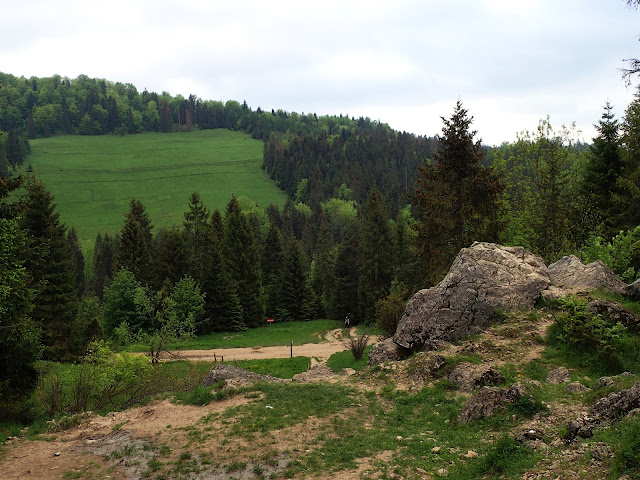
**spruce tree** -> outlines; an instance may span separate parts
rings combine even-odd
[[[358,261],[358,253],[359,225],[355,223],[348,225],[343,233],[344,237],[343,241],[338,248],[335,266],[335,281],[333,287],[331,310],[331,316],[334,318],[344,318],[347,314],[353,321],[357,321],[358,305],[359,278]]]
[[[293,238],[289,238],[282,268],[282,272],[279,295],[280,305],[279,317],[286,321],[295,321],[308,320],[312,317],[314,312],[313,297],[309,280],[303,261],[303,255],[298,242]]]
[[[224,234],[222,243],[225,266],[234,285],[242,306],[244,323],[248,327],[256,327],[261,325],[264,320],[263,291],[261,279],[260,256],[260,250],[253,231],[248,221],[241,211],[237,200],[234,196],[227,206],[224,224]]]
[[[319,315],[323,317],[329,314],[332,294],[332,290],[335,280],[336,249],[334,240],[325,221],[320,224],[316,248],[313,256],[311,278],[311,284],[317,298],[319,310]]]
[[[582,186],[583,193],[594,207],[603,227],[603,236],[608,239],[618,233],[624,220],[625,212],[618,208],[614,199],[624,194],[618,183],[623,168],[623,164],[620,146],[619,129],[618,121],[614,117],[612,104],[606,102],[601,120],[595,127],[599,135],[593,140],[585,168],[584,180]]]
[[[168,281],[170,285],[175,285],[182,279],[187,272],[187,261],[186,254],[182,232],[174,228],[172,229],[161,229],[157,234],[154,240],[153,278],[152,283],[154,289],[159,290],[165,281]],[[202,281],[197,279],[198,282]]]
[[[114,253],[114,270],[119,270],[125,268],[134,274],[137,279],[146,284],[149,283],[152,277],[152,270],[150,267],[152,259],[151,226],[150,221],[141,202],[133,197],[130,202],[130,212],[126,215],[125,222],[120,233],[119,241]]]
[[[206,251],[212,244],[214,240],[212,227],[209,223],[210,214],[205,205],[201,202],[199,194],[195,192],[189,197],[189,209],[184,215],[183,229],[184,244],[186,252],[188,269],[190,273],[197,281],[202,283],[206,273],[205,273],[210,267],[206,261]]]
[[[114,275],[113,265],[116,240],[111,237],[107,232],[104,237],[99,233],[97,236],[94,251],[93,263],[94,267],[93,288],[96,295],[102,301],[104,287],[109,284]]]
[[[34,303],[32,317],[42,330],[42,341],[45,346],[45,357],[52,360],[62,360],[69,359],[71,355],[72,328],[77,306],[76,289],[70,251],[66,240],[66,228],[59,220],[59,214],[55,212],[56,204],[53,203],[53,197],[46,189],[43,183],[33,180],[27,186],[24,209],[21,216],[21,225],[31,238],[32,242],[26,264],[32,278],[32,285],[37,286],[39,291]]]
[[[417,212],[417,229],[420,248],[419,252],[430,282],[435,283],[444,273],[459,250],[470,245],[474,241],[495,241],[502,227],[499,222],[499,198],[504,188],[503,182],[492,170],[481,165],[484,155],[480,139],[473,141],[477,132],[469,130],[472,120],[459,99],[450,120],[443,118],[443,135],[439,136],[440,148],[433,156],[434,162],[419,167],[413,199]]]
[[[74,281],[76,289],[76,295],[78,299],[83,297],[86,287],[86,280],[84,271],[85,267],[84,257],[81,249],[76,229],[72,226],[67,235],[67,243],[69,251],[71,254],[71,266],[73,273]]]
[[[25,267],[26,262],[23,256],[28,247],[26,232],[20,228],[16,218],[20,206],[6,201],[7,197],[22,185],[22,179],[9,179],[0,177],[0,366],[0,421],[19,416],[23,408],[23,403],[31,394],[37,385],[38,371],[35,365],[42,355],[42,347],[40,343],[40,330],[30,317],[33,306],[33,301],[37,292],[30,283],[30,276]]]
[[[378,188],[373,188],[370,193],[363,213],[360,239],[358,248],[359,270],[359,311],[361,320],[371,325],[375,320],[375,304],[378,300],[387,296],[391,284],[393,268],[393,240],[388,218],[382,196]]]
[[[281,307],[280,294],[281,281],[282,277],[281,271],[283,266],[284,256],[282,236],[278,228],[275,223],[271,223],[269,230],[265,239],[262,251],[262,281],[264,286],[265,298],[266,315],[272,318],[277,315]]]

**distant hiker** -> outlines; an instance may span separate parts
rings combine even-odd
[[[349,328],[350,324],[350,320],[348,315],[347,315],[344,320],[344,324],[345,328]]]

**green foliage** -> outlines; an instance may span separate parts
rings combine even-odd
[[[638,273],[636,270],[637,263],[640,258],[640,225],[631,230],[621,232],[615,236],[608,242],[601,237],[593,235],[589,237],[583,246],[580,251],[580,257],[584,262],[588,263],[599,260],[612,270],[624,281],[631,284],[637,277]]]
[[[604,315],[589,312],[586,308],[587,301],[576,297],[568,297],[560,302],[565,313],[557,316],[555,328],[549,331],[552,341],[572,345],[594,357],[599,361],[615,370],[627,369],[634,371],[638,369],[637,359],[638,339],[633,337],[623,325],[612,321]]]
[[[345,368],[351,368],[357,371],[361,371],[367,367],[368,357],[369,352],[372,346],[370,345],[365,348],[362,357],[358,360],[355,359],[353,353],[349,350],[332,354],[325,364],[334,371],[337,372]]]
[[[578,195],[580,187],[580,174],[584,161],[584,155],[577,147],[575,125],[568,128],[563,126],[557,131],[553,129],[548,118],[540,121],[535,132],[524,131],[518,134],[517,142],[502,145],[496,153],[494,168],[506,181],[506,188],[501,199],[507,210],[505,219],[507,226],[500,242],[511,245],[521,245],[534,251],[548,260],[554,260],[584,238],[592,227],[587,206],[579,203],[584,198]],[[572,224],[570,218],[577,219]]]
[[[610,440],[614,455],[610,472],[610,478],[615,479],[621,478],[625,475],[630,475],[632,479],[640,470],[640,419],[636,416],[621,420],[619,424],[614,427],[610,435]]]
[[[517,400],[509,405],[509,410],[525,418],[532,418],[535,414],[543,412],[548,412],[549,408],[544,404],[540,401],[526,396]]]
[[[405,310],[409,293],[405,285],[394,281],[392,284],[390,293],[386,298],[378,300],[376,304],[376,324],[382,331],[384,335],[391,336],[395,334],[399,322]]]
[[[363,213],[358,247],[359,275],[358,295],[360,318],[364,323],[371,324],[375,322],[376,302],[387,295],[391,284],[393,267],[393,241],[392,234],[389,224],[389,219],[381,193],[375,187],[370,193]]]
[[[102,329],[106,338],[112,337],[116,328],[124,322],[135,332],[139,331],[143,325],[143,319],[137,309],[135,301],[136,291],[142,287],[133,274],[129,270],[121,269],[115,276],[110,285],[105,289],[103,299],[101,324],[102,322]]]
[[[419,168],[412,200],[415,206],[420,257],[425,267],[429,282],[434,283],[439,280],[461,248],[470,246],[475,241],[495,241],[502,226],[499,220],[500,206],[499,199],[505,187],[502,179],[493,170],[482,165],[484,154],[479,140],[474,141],[475,131],[469,130],[473,119],[458,99],[451,119],[444,119],[443,135],[438,137],[441,143],[432,163],[423,165]]]
[[[486,454],[474,461],[467,467],[462,467],[449,478],[462,478],[466,479],[473,478],[483,478],[486,476],[493,478],[504,477],[509,478],[521,475],[525,471],[536,463],[542,457],[531,449],[517,442],[513,438],[506,436],[502,436],[489,450]]]
[[[72,344],[72,327],[77,308],[76,289],[71,257],[66,238],[66,226],[60,222],[53,198],[42,182],[32,180],[28,182],[24,200],[24,207],[20,217],[20,225],[26,232],[29,237],[29,248],[19,253],[26,258],[25,267],[29,270],[32,284],[39,286],[31,315],[42,331],[41,340],[45,347],[44,355],[48,359],[67,360],[73,357]]]

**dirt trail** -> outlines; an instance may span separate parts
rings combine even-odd
[[[322,343],[306,343],[308,344],[264,347],[253,347],[198,350],[185,350],[162,354],[161,359],[166,360],[220,361],[249,360],[258,359],[287,358],[291,356],[304,356],[311,357],[313,366],[318,363],[325,363],[331,355],[348,349],[343,343],[343,329],[335,329],[324,335],[327,341]],[[352,336],[358,335],[355,327],[349,331]],[[377,342],[377,337],[371,337],[370,344]]]

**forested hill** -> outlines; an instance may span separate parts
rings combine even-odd
[[[167,132],[184,130],[224,128],[248,133],[254,138],[266,141],[264,167],[278,184],[293,200],[304,201],[313,208],[335,195],[338,188],[343,184],[353,192],[352,200],[364,203],[368,191],[375,185],[379,188],[387,201],[391,215],[408,203],[407,195],[412,187],[416,169],[436,147],[435,139],[396,132],[387,125],[365,118],[351,118],[347,116],[322,116],[275,110],[252,109],[245,102],[204,100],[192,94],[187,97],[139,90],[132,84],[92,78],[82,75],[72,79],[56,75],[44,78],[26,78],[0,73],[0,130],[10,133],[3,137],[0,153],[0,175],[8,176],[10,168],[22,163],[28,150],[26,139],[64,134],[90,135],[139,133],[144,131]]]

